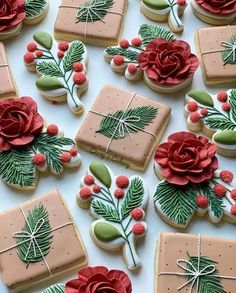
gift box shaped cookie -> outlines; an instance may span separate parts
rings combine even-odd
[[[124,19],[127,7],[127,0],[62,0],[59,10],[54,30],[56,38],[70,41],[78,39],[86,43],[103,46],[116,44],[119,39],[123,26]]]
[[[155,289],[155,293],[159,292],[180,293],[184,292],[197,293],[212,293],[235,292],[236,278],[236,256],[234,252],[236,248],[236,241],[198,235],[166,233],[161,233],[157,250],[156,259]]]
[[[120,163],[133,169],[141,170],[145,169],[156,145],[161,138],[170,118],[171,109],[167,106],[147,98],[141,95],[117,88],[110,85],[105,85],[101,91],[83,123],[77,135],[76,140],[77,144],[82,148],[90,152]]]
[[[13,77],[8,61],[3,43],[0,42],[0,74],[1,78],[0,89],[0,99],[5,98],[16,98],[18,94],[18,93]]]
[[[222,26],[220,27],[202,28],[197,31],[196,38],[196,45],[197,45],[201,61],[202,72],[204,80],[206,85],[227,83],[235,81],[236,75],[235,64],[236,66],[236,49],[235,45],[236,39],[236,26]]]
[[[14,208],[0,214],[0,268],[2,280],[10,290],[17,292],[22,292],[26,288],[45,279],[51,278],[55,275],[86,264],[87,262],[87,256],[78,232],[63,199],[58,191],[54,191]]]

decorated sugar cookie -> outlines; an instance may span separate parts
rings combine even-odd
[[[147,225],[144,220],[146,207],[148,202],[148,191],[143,179],[139,176],[135,175],[129,178],[121,175],[115,177],[110,169],[105,165],[98,161],[94,161],[90,165],[86,176],[81,179],[81,187],[78,192],[77,199],[79,206],[83,208],[90,208],[91,215],[96,219],[91,225],[90,230],[91,237],[98,246],[109,251],[113,251],[122,249],[125,262],[129,270],[136,270],[141,266],[141,262],[136,252],[135,244],[138,239],[144,237],[147,231]]]
[[[221,155],[230,156],[236,156],[236,89],[231,89],[226,92],[220,92],[215,95],[209,93],[202,90],[195,89],[188,92],[186,96],[185,117],[186,115],[188,130],[196,132],[203,131],[204,134],[210,138],[212,138],[213,142],[217,145],[217,150]]]
[[[236,248],[236,243],[235,239],[224,239],[206,236],[175,233],[161,233],[159,239],[156,253],[155,266],[155,293],[164,292],[195,293],[225,293],[234,292],[236,281],[236,258],[234,252]]]
[[[198,49],[199,55],[202,65],[201,67],[204,80],[206,85],[223,84],[227,84],[235,81],[236,73],[235,74],[236,56],[236,49],[235,45],[236,35],[236,26],[223,26],[217,27],[202,28],[197,31],[196,36],[196,45]]]
[[[141,11],[144,15],[152,20],[159,22],[165,22],[167,21],[170,28],[173,32],[178,33],[182,32],[184,29],[184,25],[180,19],[180,16],[182,16],[187,5],[187,4],[186,0],[142,0],[141,3]]]
[[[63,136],[63,132],[54,124],[50,125],[46,127],[44,118],[38,113],[37,104],[31,97],[22,97],[18,99],[8,99],[0,101],[0,175],[3,181],[9,185],[18,189],[28,190],[35,190],[40,172],[44,172],[48,170],[55,174],[59,174],[63,173],[64,168],[72,168],[80,166],[80,157],[74,140]]]
[[[104,54],[105,60],[110,64],[113,71],[125,75],[125,78],[132,82],[143,78],[145,83],[152,89],[155,91],[165,93],[172,93],[180,90],[186,87],[192,82],[193,76],[199,65],[198,57],[191,53],[191,48],[187,42],[180,40],[176,40],[173,34],[164,28],[154,25],[145,25],[140,26],[139,37],[135,38],[130,41],[123,39],[119,42],[118,46],[109,47],[105,49]]]
[[[145,170],[156,146],[160,140],[168,124],[172,110],[167,106],[150,99],[144,96],[125,90],[120,89],[110,85],[106,85],[102,89],[82,125],[76,137],[76,141],[78,146],[88,151],[101,157],[106,157],[113,161],[121,164],[128,168],[140,170]]]
[[[26,292],[26,288],[34,286],[38,281],[43,282],[67,271],[83,266],[87,264],[87,255],[80,235],[64,200],[57,189],[41,196],[9,210],[0,213],[0,251],[1,279],[8,289],[15,292]],[[61,287],[54,285],[54,289],[48,289],[43,293],[62,293]]]
[[[10,67],[6,53],[5,49],[4,44],[0,42],[0,75],[1,79],[0,88],[0,99],[15,98],[18,96],[18,92],[17,87],[14,80]]]
[[[209,0],[191,0],[192,8],[194,13],[198,18],[204,22],[215,25],[225,25],[233,22],[236,18],[236,1],[234,0],[221,1]]]
[[[57,44],[53,44],[53,40],[47,32],[36,32],[33,37],[35,42],[28,43],[27,48],[27,52],[24,56],[24,62],[27,69],[33,72],[37,72],[40,77],[36,80],[36,86],[44,98],[57,102],[67,102],[70,109],[74,114],[79,115],[85,110],[80,100],[80,96],[88,89],[88,79],[86,73],[86,65],[88,60],[86,47],[81,41],[77,40],[70,43],[62,41]]]
[[[57,284],[53,285],[44,290],[42,293],[66,293],[65,288],[65,286],[61,284]]]
[[[86,43],[102,46],[107,46],[116,44],[120,37],[123,27],[128,1],[126,0],[62,0],[59,9],[54,29],[56,39],[72,41],[78,39]]]
[[[195,214],[202,216],[207,215],[209,219],[212,223],[218,223],[223,220],[236,224],[236,188],[231,185],[234,177],[233,173],[228,170],[220,170],[218,166],[218,160],[216,156],[217,147],[208,141],[208,139],[189,132],[176,132],[168,137],[168,141],[158,146],[155,153],[155,171],[157,175],[162,181],[158,183],[154,197],[155,208],[159,215],[168,223],[176,227],[184,228],[188,226]]]
[[[130,280],[128,276],[125,272],[118,270],[109,270],[103,266],[96,266],[94,267],[86,267],[79,270],[77,279],[72,280],[68,281],[65,287],[66,293],[71,293],[76,292],[80,293],[84,292],[89,293],[109,292],[116,293],[132,293],[132,285]]]
[[[48,0],[1,0],[0,13],[0,40],[5,40],[17,36],[21,32],[23,24],[33,25],[43,20],[47,13],[48,12],[49,2]]]

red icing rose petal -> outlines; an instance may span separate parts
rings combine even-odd
[[[231,14],[235,12],[236,10],[236,1],[234,0],[220,1],[222,0],[195,0],[196,3],[202,8],[208,12],[215,14],[222,15],[222,16]]]

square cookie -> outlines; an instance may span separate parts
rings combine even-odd
[[[0,86],[0,99],[11,98],[16,98],[18,94],[18,93],[13,77],[8,61],[6,54],[5,48],[3,44],[3,43],[0,42],[0,75],[1,79]]]
[[[78,39],[86,43],[102,46],[113,45],[117,43],[123,29],[123,24],[127,7],[127,0],[62,0],[59,10],[54,29],[56,39],[72,41]]]
[[[234,82],[236,77],[236,49],[234,44],[236,40],[236,26],[223,26],[217,27],[203,28],[199,29],[196,34],[196,44],[201,62],[202,73],[206,85],[217,84],[221,84]]]
[[[79,267],[87,263],[87,259],[86,252],[83,246],[82,241],[65,203],[58,190],[55,190],[43,196],[32,200],[0,214],[0,268],[2,280],[10,290],[14,290],[14,292],[24,292],[24,289],[44,280],[71,269]]]
[[[161,233],[156,255],[155,293],[160,292],[176,293],[177,292],[181,293],[190,292],[194,293],[235,292],[236,278],[236,256],[234,252],[236,248],[236,240],[223,239],[219,238],[197,235],[170,233]]]
[[[161,138],[166,128],[170,118],[171,109],[167,106],[152,100],[139,94],[117,88],[110,85],[105,85],[101,91],[83,123],[76,137],[77,144],[82,148],[92,153],[120,163],[129,168],[140,170],[145,170],[153,151]]]

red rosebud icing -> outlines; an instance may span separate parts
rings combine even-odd
[[[122,188],[127,188],[129,184],[129,178],[125,176],[118,176],[116,179],[116,184],[118,187],[124,189]]]
[[[233,206],[232,204],[231,210],[231,214],[235,216],[236,216],[236,204],[234,204]]]
[[[224,170],[220,172],[220,176],[222,180],[226,183],[231,183],[233,181],[234,177],[233,173],[231,171],[227,170]]]
[[[122,199],[124,197],[125,193],[123,189],[119,188],[114,191],[114,196],[118,199]]]
[[[188,103],[187,106],[187,110],[190,112],[194,112],[198,110],[198,104],[194,101],[192,101]]]
[[[71,160],[71,154],[67,152],[63,153],[62,153],[60,157],[60,161],[63,163],[69,163]]]
[[[28,42],[27,48],[28,52],[35,52],[37,49],[37,44],[34,42],[30,42],[29,44]]]
[[[124,57],[120,55],[116,55],[113,57],[113,61],[115,65],[120,66],[124,64]]]
[[[236,188],[235,188],[231,191],[231,195],[230,193],[232,199],[236,200]]]
[[[129,46],[129,41],[126,39],[122,39],[121,41],[120,39],[119,46],[122,48],[127,49]]]
[[[21,23],[24,19],[26,15],[25,8],[25,0],[1,0],[0,5],[0,32],[2,32],[10,29],[16,26]]]
[[[76,72],[82,72],[84,67],[82,63],[78,62],[75,62],[73,65],[73,70]]]
[[[195,0],[196,3],[202,7],[200,8],[202,8],[207,11],[214,14],[225,15],[231,14],[235,12],[236,12],[236,0]]]
[[[169,136],[168,141],[162,144],[156,149],[155,156],[155,162],[159,164],[161,173],[169,183],[183,186],[189,183],[201,183],[211,179],[216,169],[218,169],[218,161],[215,155],[217,148],[214,144],[210,143],[207,138],[188,132],[177,132]]]
[[[123,271],[117,270],[109,270],[105,267],[101,266],[95,267],[86,267],[81,269],[78,273],[78,278],[70,281],[66,283],[65,290],[66,293],[124,293],[132,293],[132,285],[130,280],[128,276]]]
[[[143,224],[139,223],[135,224],[134,225],[132,228],[132,231],[134,235],[136,235],[140,236],[144,234],[145,232],[145,228]]]
[[[81,198],[81,199],[86,200],[90,198],[92,194],[92,191],[87,187],[82,187],[84,188],[80,189],[79,194]]]
[[[193,76],[199,65],[198,59],[195,55],[191,53],[191,49],[188,43],[184,41],[178,40],[167,41],[161,38],[157,38],[156,40],[150,41],[146,48],[144,52],[139,55],[138,62],[142,70],[146,73],[147,77],[157,84],[165,86],[172,86],[177,85],[182,83]]]
[[[93,176],[92,175],[88,175],[84,177],[84,182],[86,185],[90,185],[89,186],[94,184],[95,180]]]
[[[69,43],[65,41],[60,41],[58,44],[58,49],[62,51],[67,51],[69,47]]]
[[[217,98],[219,102],[227,102],[228,96],[229,95],[225,92],[221,92],[217,94]]]
[[[33,99],[29,97],[23,97],[19,99],[7,99],[0,102],[0,151],[5,151],[9,150],[13,148],[24,147],[34,141],[35,137],[41,133],[43,128],[44,122],[43,118],[38,112],[37,105]]]
[[[35,55],[33,53],[29,52],[27,52],[24,56],[24,62],[27,63],[32,63],[35,59]]]
[[[227,190],[225,186],[221,184],[217,184],[213,187],[215,188],[213,189],[216,195],[216,196],[220,197],[224,197],[226,194]]]
[[[102,188],[98,185],[94,185],[93,188],[93,192],[95,193],[99,193],[101,189]]]
[[[134,220],[138,221],[142,220],[143,216],[144,216],[144,212],[143,209],[139,208],[136,208],[131,211],[131,216]]]
[[[45,165],[46,161],[46,156],[44,154],[38,153],[39,154],[35,154],[33,158],[33,163],[37,166],[43,167]]]
[[[196,200],[196,202],[197,206],[204,209],[205,208],[207,208],[208,204],[208,198],[206,196],[202,195],[197,195]]]
[[[57,135],[59,130],[57,125],[53,124],[52,124],[48,126],[47,129],[47,134],[51,136],[56,136]]]

